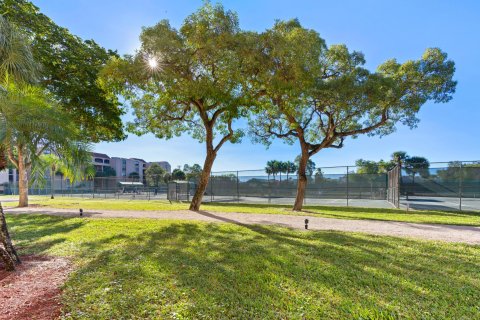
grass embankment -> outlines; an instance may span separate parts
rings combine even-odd
[[[466,245],[417,241],[395,238],[336,232],[305,232],[270,226],[240,226],[229,224],[211,224],[142,219],[95,219],[65,218],[41,215],[9,215],[8,219],[14,238],[22,253],[48,254],[70,257],[78,267],[66,283],[63,298],[65,318],[92,319],[236,319],[471,319],[478,318],[480,311],[480,247]]]
[[[305,215],[343,219],[360,219],[394,221],[441,224],[480,226],[480,212],[454,211],[409,211],[394,209],[373,208],[306,206],[304,208],[304,212],[293,212],[290,205],[249,204],[227,203],[207,203],[202,206],[202,210],[217,212],[232,212],[274,214]],[[153,210],[168,211],[175,210],[188,210],[189,203],[171,203],[167,201],[159,200],[127,200],[105,199],[71,198],[61,198],[51,199],[47,197],[33,197],[30,203],[55,208],[66,208],[75,209],[82,208],[86,210],[137,210],[141,211],[146,210],[150,211]],[[18,203],[12,202],[5,202],[4,206],[14,206]]]

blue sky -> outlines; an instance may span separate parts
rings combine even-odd
[[[276,19],[298,18],[303,26],[314,29],[330,44],[344,43],[352,50],[362,51],[365,55],[368,68],[373,69],[388,58],[396,58],[400,61],[419,58],[426,47],[438,47],[447,52],[456,64],[457,91],[452,101],[446,104],[427,103],[423,106],[419,116],[421,120],[417,129],[411,130],[402,126],[390,136],[382,138],[363,137],[346,141],[344,149],[323,150],[312,158],[318,166],[351,165],[359,158],[375,160],[388,158],[393,151],[403,150],[412,155],[426,156],[430,161],[465,160],[480,160],[480,105],[478,101],[480,66],[479,62],[480,42],[480,1],[385,1],[331,1],[231,0],[221,2],[226,8],[237,11],[242,29],[260,31],[270,28]],[[162,19],[168,19],[173,26],[179,27],[187,16],[202,5],[202,1],[184,0],[167,1],[155,0],[78,0],[74,1],[56,0],[34,0],[35,4],[58,24],[68,28],[73,33],[85,39],[92,38],[104,47],[118,50],[120,54],[133,53],[139,46],[138,38],[142,26],[150,26]],[[203,163],[205,153],[204,146],[187,136],[164,141],[149,135],[138,137],[131,135],[126,141],[115,143],[100,143],[95,146],[96,151],[123,157],[141,157],[148,161],[163,160],[169,161],[173,167],[187,163]],[[274,143],[267,151],[263,145],[253,145],[247,137],[240,145],[227,144],[221,149],[213,170],[237,170],[263,168],[266,161],[273,159],[292,161],[299,152],[299,145],[285,145],[280,142]]]

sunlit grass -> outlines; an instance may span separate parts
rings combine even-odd
[[[65,318],[84,319],[476,319],[480,311],[480,248],[466,245],[418,241],[388,237],[336,232],[307,232],[269,226],[244,226],[142,219],[96,219],[64,218],[41,215],[14,215],[7,218],[22,253],[38,253],[71,257],[77,268],[66,284],[63,297]]]

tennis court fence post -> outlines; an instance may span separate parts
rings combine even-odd
[[[462,201],[463,177],[463,169],[462,162],[460,162],[460,166],[459,187],[459,210],[462,211]]]
[[[213,176],[211,172],[210,177],[210,181],[209,179],[210,185],[211,201],[212,203],[213,201],[213,182],[214,184],[213,180]]]
[[[347,172],[346,177],[346,182],[347,188],[346,192],[347,208],[349,205],[349,166],[346,167]]]
[[[236,189],[237,195],[237,200],[238,204],[240,202],[239,187],[239,171],[237,171]]]

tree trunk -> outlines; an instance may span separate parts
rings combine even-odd
[[[6,272],[7,271],[14,271],[15,269],[15,264],[12,258],[8,253],[3,247],[0,247],[0,260],[4,263]]]
[[[19,189],[19,207],[28,207],[28,174],[27,169],[23,161],[24,160],[20,158],[20,154],[19,157],[19,163],[18,167],[19,175],[19,179],[18,183]]]
[[[3,262],[7,271],[11,271],[15,270],[15,263],[21,263],[21,262],[14,247],[13,246],[8,230],[5,217],[2,207],[0,203],[0,258]]]
[[[295,211],[301,211],[303,207],[303,204],[305,196],[305,192],[307,184],[307,175],[306,173],[307,163],[309,159],[308,149],[302,145],[302,152],[301,157],[299,162],[298,171],[297,192],[295,201],[293,209]]]
[[[7,252],[8,252],[15,262],[20,263],[21,263],[21,261],[12,243],[10,235],[8,231],[8,229],[5,216],[2,205],[0,203],[0,242],[5,248]]]
[[[201,173],[197,188],[193,198],[192,199],[189,210],[195,211],[199,211],[202,202],[203,196],[207,188],[213,164],[216,157],[216,152],[212,149],[207,151],[207,155],[204,164],[202,173]]]

